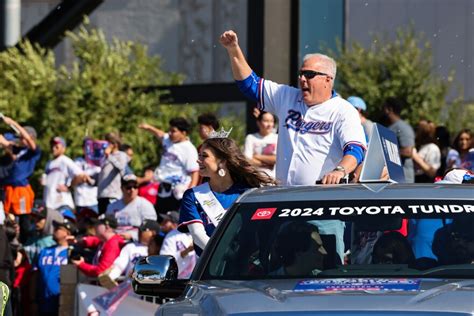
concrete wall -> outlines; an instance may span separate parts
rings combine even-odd
[[[434,66],[437,72],[446,78],[451,70],[455,70],[455,85],[464,87],[464,100],[474,100],[474,0],[346,0],[346,43],[355,40],[367,46],[371,44],[373,32],[383,32],[390,38],[395,38],[396,29],[413,23],[416,31],[423,32],[431,43],[434,57]],[[456,91],[451,91],[449,98],[451,99],[458,95]]]
[[[108,38],[116,37],[122,40],[138,41],[147,45],[151,55],[159,55],[163,58],[165,70],[183,73],[186,77],[186,83],[220,82],[233,81],[226,53],[218,42],[218,37],[224,30],[233,29],[238,32],[240,42],[245,50],[246,46],[247,0],[224,1],[220,0],[107,0],[92,13],[90,17],[91,25],[102,29]],[[22,11],[22,32],[25,33],[45,16],[59,1],[24,0]],[[70,45],[67,41],[59,45],[55,50],[59,64],[71,62],[73,55]]]
[[[92,25],[102,28],[108,37],[116,36],[121,39],[139,41],[149,46],[149,53],[163,56],[165,69],[182,73],[187,76],[186,83],[203,82],[229,82],[232,78],[225,51],[218,45],[218,35],[227,28],[238,31],[240,44],[246,49],[247,0],[107,0],[90,16]],[[432,45],[436,71],[445,77],[452,68],[456,72],[455,83],[464,88],[464,100],[474,100],[474,0],[345,0],[345,42],[356,40],[366,45],[370,45],[373,32],[385,32],[389,38],[394,38],[396,29],[413,22],[416,30],[425,33]],[[303,56],[309,49],[314,50],[318,47],[308,47],[319,40],[324,39],[324,35],[318,35],[317,29],[323,29],[329,15],[334,15],[343,9],[334,6],[341,1],[322,1],[300,0],[307,5],[320,5],[319,10],[310,10],[308,23],[309,29],[318,28],[312,32],[305,32],[306,28],[301,27],[302,33],[300,43],[305,48],[300,48],[300,52]],[[22,0],[22,33],[26,32],[53,8],[60,0]],[[73,58],[70,46],[66,42],[58,46],[55,50],[59,63],[70,62]],[[268,1],[273,5],[288,5],[290,0],[282,1]],[[278,42],[278,37],[283,36],[274,30],[267,30],[275,35],[274,41]],[[451,92],[450,98],[458,94]],[[271,7],[267,4],[267,10],[272,11]],[[287,55],[287,51],[279,54]]]

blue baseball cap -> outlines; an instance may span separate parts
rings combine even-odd
[[[67,218],[74,222],[78,221],[77,220],[76,216],[73,211],[72,209],[67,206],[62,206],[64,207],[60,207],[58,210],[64,218]]]
[[[361,109],[359,110],[365,111],[367,110],[367,106],[365,102],[362,98],[355,96],[351,96],[347,98],[347,101],[353,105],[356,109]]]

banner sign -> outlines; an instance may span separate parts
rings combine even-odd
[[[372,132],[367,152],[363,163],[363,167],[361,173],[360,182],[374,182],[381,181],[381,177],[384,168],[386,166],[390,182],[405,183],[405,178],[402,163],[399,152],[399,146],[396,135],[395,133],[379,124],[375,123]]]
[[[131,291],[130,290],[123,300],[116,304],[116,308],[112,313],[111,304],[109,303],[113,301],[118,302],[116,299],[112,300],[98,298],[107,294],[108,290],[103,287],[87,284],[82,284],[78,283],[76,290],[76,307],[74,316],[78,316],[87,315],[91,316],[106,315],[120,316],[141,315],[155,315],[157,308],[158,310],[159,305],[142,299]],[[99,305],[94,299],[96,298],[103,305]]]
[[[350,279],[332,279],[310,280],[304,280],[297,283],[293,291],[320,291],[324,292],[341,291],[418,291],[420,287],[420,279],[360,279],[352,278]]]
[[[117,308],[120,303],[127,297],[129,293],[132,289],[131,285],[131,281],[129,278],[114,288],[107,292],[94,298],[92,301],[106,311],[107,315],[111,315]]]
[[[459,216],[463,215],[474,216],[474,203],[471,201],[459,201],[414,200],[384,201],[386,200],[360,201],[353,200],[348,207],[347,201],[341,201],[338,203],[334,201],[302,202],[293,202],[285,203],[285,207],[274,207],[262,208],[258,207],[254,210],[250,219],[251,221],[260,220],[270,220],[280,218],[284,219],[289,218],[326,219],[336,219],[348,220],[354,217],[388,216],[414,218],[435,218]]]
[[[92,165],[98,166],[100,167],[105,160],[106,158],[105,154],[105,150],[108,146],[108,142],[104,140],[97,140],[87,139],[84,143],[84,147],[85,159],[88,163]]]

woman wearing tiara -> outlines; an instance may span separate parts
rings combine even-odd
[[[235,142],[227,137],[229,132],[216,132],[205,141],[200,149],[198,161],[200,175],[208,180],[204,183],[185,192],[181,204],[179,225],[178,230],[182,232],[190,232],[193,238],[196,252],[200,255],[217,225],[227,210],[246,189],[275,184],[275,180],[249,163]]]

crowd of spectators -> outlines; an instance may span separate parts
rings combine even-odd
[[[175,257],[178,263],[180,279],[189,277],[197,259],[191,234],[178,231],[180,202],[185,190],[203,181],[198,175],[198,152],[187,136],[191,126],[183,117],[170,120],[169,133],[143,123],[140,128],[149,131],[163,142],[164,152],[159,166],[146,166],[141,177],[137,177],[130,166],[133,149],[122,142],[118,134],[108,133],[98,145],[103,147],[103,156],[98,164],[87,152],[88,140],[84,140],[84,155],[73,160],[66,155],[67,141],[58,135],[50,140],[51,159],[45,166],[42,178],[43,192],[34,192],[29,182],[42,153],[36,142],[37,135],[33,127],[23,127],[12,119],[4,116],[4,123],[14,126],[20,133],[0,135],[0,143],[3,153],[0,175],[4,218],[0,235],[3,247],[3,264],[0,268],[2,281],[12,287],[18,314],[31,310],[30,304],[20,304],[29,298],[32,286],[36,292],[39,314],[57,313],[59,291],[59,265],[72,263],[87,276],[98,278],[99,283],[109,288],[130,272],[137,258],[151,254],[167,254]],[[446,128],[422,119],[414,129],[399,117],[403,104],[397,99],[389,98],[384,105],[384,112],[388,120],[390,129],[396,133],[407,181],[433,182],[451,168],[463,168],[473,171],[473,150],[472,131],[465,129],[460,131],[451,142]],[[242,151],[249,163],[274,178],[278,135],[275,126],[275,118],[271,113],[255,110],[258,132],[247,136]],[[199,117],[200,136],[203,141],[220,126],[217,119],[213,114],[205,114]],[[366,138],[369,139],[373,123],[365,117],[367,106],[362,98],[352,96],[347,99],[357,109],[365,128]]]
[[[299,112],[281,112],[277,97],[270,95],[280,89],[289,95],[302,92],[267,81],[263,97],[254,91],[249,97],[259,100],[259,110],[254,111],[259,131],[247,136],[242,150],[232,142],[209,141],[209,135],[217,132],[220,125],[215,115],[207,113],[198,117],[199,135],[205,146],[196,148],[189,138],[192,124],[183,117],[170,119],[168,127],[158,127],[143,123],[137,127],[155,136],[162,144],[163,150],[159,164],[147,166],[138,177],[131,166],[131,159],[135,153],[132,146],[123,143],[121,135],[113,133],[104,134],[101,140],[85,139],[83,144],[84,154],[74,160],[67,156],[67,140],[58,135],[50,139],[49,160],[44,167],[38,164],[42,155],[48,155],[48,149],[39,149],[35,128],[28,126],[24,127],[10,117],[2,116],[3,123],[12,128],[12,133],[0,134],[0,190],[1,194],[0,227],[0,279],[12,289],[12,304],[16,315],[30,314],[57,315],[60,291],[60,265],[73,264],[84,274],[97,280],[98,284],[111,288],[128,275],[139,257],[155,254],[171,255],[177,260],[180,278],[189,278],[198,258],[195,249],[200,253],[216,225],[216,221],[204,219],[197,195],[189,190],[207,180],[219,203],[228,206],[247,188],[268,184],[313,184],[315,179],[309,179],[304,166],[309,163],[302,152],[315,144],[305,141],[295,142],[293,134],[310,139],[310,130],[319,127],[318,135],[327,134],[325,121],[305,122]],[[448,170],[458,168],[474,171],[473,133],[464,128],[452,140],[447,129],[427,120],[421,120],[414,129],[401,116],[404,104],[396,98],[388,98],[382,106],[387,127],[397,135],[406,182],[434,182]],[[345,101],[332,90],[335,73],[335,62],[323,55],[317,54],[306,57],[302,67],[322,66],[326,73],[301,69],[299,77],[305,102],[332,102],[340,115],[347,115],[349,122],[359,122],[355,133],[345,132],[338,136],[342,146],[316,155],[314,159],[336,154],[328,168],[318,164],[319,175],[324,183],[337,183],[359,166],[374,124],[367,116],[367,105],[361,96],[351,96]],[[242,58],[235,33],[224,33],[221,42],[232,58],[234,76],[241,90],[250,90],[260,80]],[[34,191],[29,181],[37,169],[44,170],[41,180],[42,190]],[[321,232],[339,231],[341,227],[332,226],[318,227]],[[277,147],[286,142],[285,138],[295,151]],[[319,100],[318,89],[325,89],[325,100]],[[181,203],[187,213],[183,216]],[[278,116],[264,110],[273,110]],[[269,98],[263,107],[264,97]],[[360,141],[364,134],[366,142]]]
[[[43,166],[38,165],[42,155],[48,155],[47,151],[40,149],[36,141],[37,135],[33,127],[23,127],[10,117],[2,116],[3,122],[12,129],[11,133],[0,134],[1,159],[0,164],[0,187],[1,191],[0,232],[1,250],[0,280],[12,289],[11,304],[16,315],[31,314],[54,315],[58,313],[60,290],[60,266],[70,264],[99,284],[110,288],[129,274],[138,258],[152,254],[164,254],[174,256],[179,265],[179,278],[189,278],[197,259],[191,235],[178,232],[180,200],[185,190],[203,180],[198,178],[197,149],[189,140],[190,123],[185,118],[175,118],[170,121],[168,132],[143,124],[138,127],[150,131],[163,142],[163,152],[160,164],[147,166],[140,177],[134,174],[131,162],[134,152],[131,146],[123,143],[120,134],[108,133],[101,140],[85,139],[83,143],[84,154],[74,160],[67,156],[68,144],[62,136],[56,136],[50,139],[49,155],[51,159]],[[218,119],[212,114],[204,114],[199,117],[201,134],[203,139],[218,126]],[[39,190],[34,190],[29,181],[37,169],[44,171],[40,179],[41,186]]]

